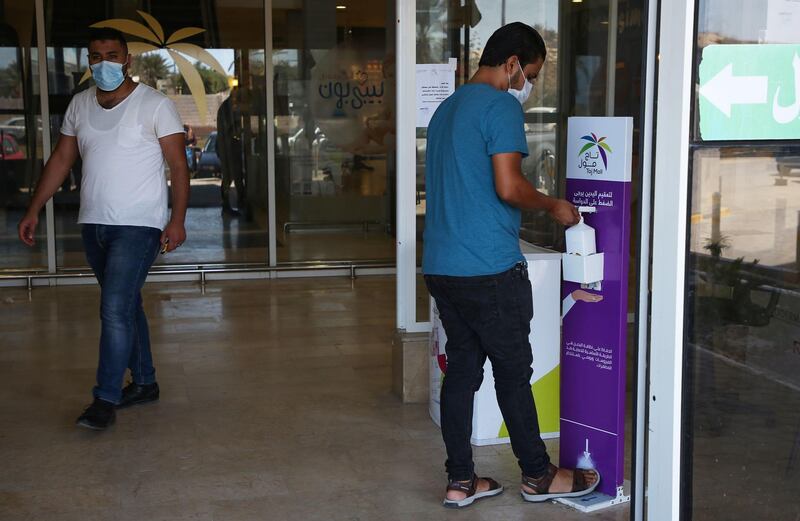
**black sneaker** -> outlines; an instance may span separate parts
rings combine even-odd
[[[88,407],[85,410],[77,420],[75,424],[94,430],[104,430],[115,423],[115,405],[110,402],[95,398],[92,404]]]
[[[120,402],[115,408],[121,409],[136,405],[157,401],[159,398],[159,388],[157,383],[146,385],[140,385],[132,382],[122,390],[122,396]]]

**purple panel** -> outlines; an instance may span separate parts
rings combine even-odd
[[[614,497],[624,478],[624,446],[627,314],[631,183],[567,179],[567,198],[577,206],[596,206],[597,213],[584,215],[585,222],[596,230],[597,251],[604,254],[604,277],[601,291],[585,290],[589,293],[603,295],[600,302],[577,301],[563,320],[561,364],[561,425],[560,464],[573,467],[584,451],[588,438],[591,457],[602,477],[600,491]],[[580,288],[578,283],[562,282],[562,299]]]

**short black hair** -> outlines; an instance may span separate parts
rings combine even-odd
[[[94,41],[109,40],[114,40],[119,41],[127,55],[128,49],[127,42],[123,33],[116,29],[109,27],[94,27],[89,30],[88,42],[90,43]]]
[[[479,62],[479,66],[495,67],[504,64],[509,57],[516,55],[520,61],[522,67],[540,60],[544,60],[546,56],[546,48],[542,36],[532,27],[521,22],[513,22],[496,30],[487,41]]]

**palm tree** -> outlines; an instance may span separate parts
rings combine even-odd
[[[138,55],[133,61],[131,75],[139,77],[139,81],[157,89],[157,81],[161,79],[166,79],[169,75],[169,69],[164,59],[160,54],[150,54]]]
[[[20,69],[18,66],[16,61],[11,61],[7,67],[0,69],[0,96],[10,98],[21,96],[21,83]]]
[[[222,92],[229,88],[227,77],[221,75],[211,68],[204,66],[201,62],[197,62],[194,66],[200,75],[203,81],[205,92],[209,94],[214,94]],[[176,87],[182,92],[189,90],[184,78],[180,75],[175,75],[174,80]]]

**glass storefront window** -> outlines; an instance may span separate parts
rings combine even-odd
[[[45,211],[41,212],[35,247],[29,248],[18,240],[17,225],[24,213],[42,170],[42,154],[40,102],[34,3],[27,0],[6,2],[0,14],[0,269],[42,270],[47,268]]]
[[[695,98],[693,151],[690,159],[691,175],[689,250],[687,269],[686,332],[684,406],[684,516],[688,519],[748,519],[795,520],[800,516],[796,480],[800,472],[800,260],[800,147],[796,141],[745,143],[741,141],[704,143],[699,131],[700,95]],[[708,45],[754,44],[758,46],[800,43],[800,34],[796,31],[800,10],[796,2],[770,0],[766,2],[703,0],[699,1],[697,67]],[[753,63],[742,60],[733,65],[734,74],[743,74]],[[737,118],[740,107],[733,107],[727,118]],[[750,117],[749,126],[759,122]]]
[[[395,243],[393,238],[395,169],[394,148],[395,135],[394,2],[388,1],[350,3],[327,0],[304,1],[302,8],[275,6],[273,10],[273,49],[276,151],[275,155],[278,262],[292,262],[358,260],[392,260],[395,256]]]
[[[685,469],[691,499],[685,507],[702,518],[794,520],[800,513],[796,498],[797,488],[790,477],[800,472],[800,286],[798,278],[800,223],[800,183],[796,180],[800,166],[800,146],[761,148],[697,148],[693,155],[690,239],[688,270],[686,377],[690,383],[686,389],[685,400],[688,418],[685,438],[690,459]],[[788,171],[786,184],[776,184],[781,170]],[[759,491],[742,495],[742,490]]]
[[[187,240],[183,247],[156,260],[161,264],[266,263],[268,238],[267,213],[266,116],[263,5],[243,6],[232,0],[216,1],[212,9],[197,9],[197,4],[188,1],[164,3],[115,1],[100,11],[72,2],[49,0],[44,3],[48,19],[48,60],[52,138],[56,143],[63,115],[73,95],[93,84],[87,69],[86,41],[89,25],[109,23],[126,33],[133,61],[130,73],[134,80],[159,90],[175,102],[184,124],[186,135],[186,154],[191,174],[190,207],[186,218]],[[85,267],[77,218],[80,189],[81,169],[79,161],[72,170],[68,180],[54,198],[56,209],[57,264],[61,267]]]
[[[523,107],[525,115],[525,130],[529,152],[522,165],[523,174],[540,190],[550,195],[557,195],[560,181],[557,175],[557,149],[559,126],[559,43],[558,39],[559,9],[558,0],[549,0],[532,4],[523,0],[511,0],[501,3],[490,0],[471,0],[461,7],[439,0],[417,0],[417,53],[416,60],[418,64],[445,63],[452,57],[457,57],[456,86],[463,85],[476,72],[485,43],[496,29],[507,23],[519,20],[536,28],[544,38],[548,55],[531,96]],[[417,258],[421,267],[425,210],[425,170],[426,128],[417,128]],[[553,247],[555,226],[550,218],[539,212],[523,212],[521,237],[529,242]],[[419,277],[417,284],[417,321],[428,321],[429,301],[423,278]]]
[[[86,36],[90,25],[114,19],[128,36],[134,57],[131,75],[172,97],[187,125],[186,151],[192,174],[187,243],[178,251],[158,259],[161,264],[265,263],[268,256],[266,125],[274,125],[277,260],[282,263],[374,260],[391,261],[394,257],[395,179],[394,2],[334,2],[330,0],[272,3],[220,0],[200,9],[186,0],[167,3],[119,0],[99,4],[44,0],[51,116],[48,129],[55,144],[66,107],[74,94],[93,84],[86,72]],[[562,185],[559,147],[568,113],[599,113],[600,102],[576,108],[585,93],[577,87],[587,84],[593,101],[604,93],[608,0],[586,3],[469,0],[456,4],[442,0],[417,0],[417,63],[443,63],[453,56],[458,61],[457,86],[474,74],[485,40],[502,24],[517,20],[536,26],[546,40],[549,55],[530,100],[524,106],[529,155],[523,162],[523,173],[543,192],[558,196]],[[86,268],[76,221],[82,170],[79,161],[55,197],[56,264],[60,268]],[[522,238],[539,245],[558,248],[560,231],[546,214],[528,212],[523,215]],[[7,215],[6,230],[10,266],[44,265],[44,249],[21,249],[13,239],[17,216]],[[417,129],[417,180],[419,259],[425,212],[424,162],[426,143],[425,129]],[[640,8],[635,0],[620,0],[619,34],[638,35]],[[273,55],[264,57],[264,5],[272,9]],[[597,64],[592,81],[578,77],[569,63],[577,58]],[[39,168],[29,159],[23,177],[32,188]],[[18,107],[0,106],[0,119],[20,116]],[[266,121],[267,99],[274,104],[274,121]],[[272,59],[273,77],[267,81],[265,59]],[[626,42],[617,53],[618,57],[635,47]],[[17,256],[23,252],[41,260],[28,262]],[[8,9],[6,17],[18,17],[23,10]],[[617,66],[618,76],[626,71],[624,59]],[[27,71],[35,88],[35,68]],[[27,125],[38,129],[34,114]],[[427,317],[427,307],[420,308],[420,319]],[[420,303],[428,300],[421,286]],[[177,30],[181,37],[166,43]],[[634,106],[637,96],[626,96]]]

